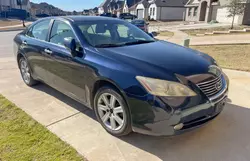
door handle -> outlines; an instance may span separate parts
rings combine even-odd
[[[48,54],[52,54],[53,52],[49,49],[45,49],[44,52]]]
[[[28,45],[27,41],[25,40],[23,41],[22,42],[23,45]]]

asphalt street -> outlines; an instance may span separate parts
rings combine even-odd
[[[0,58],[14,57],[13,56],[13,39],[15,35],[21,32],[22,31],[16,31],[14,32],[0,32]]]

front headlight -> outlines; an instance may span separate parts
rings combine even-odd
[[[141,84],[150,94],[158,96],[195,96],[196,94],[196,93],[186,86],[182,84],[170,81],[156,79],[139,76],[136,76],[136,78]]]

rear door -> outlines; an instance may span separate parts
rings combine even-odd
[[[22,40],[22,47],[32,71],[34,77],[38,78],[46,82],[48,81],[47,78],[46,68],[47,68],[44,62],[44,50],[46,45],[46,41],[48,37],[49,29],[50,23],[51,25],[51,21],[52,20],[48,19],[37,23],[29,29],[25,36]]]

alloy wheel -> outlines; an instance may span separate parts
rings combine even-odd
[[[101,120],[106,127],[112,130],[116,131],[121,129],[124,125],[124,120],[126,116],[125,115],[124,108],[117,98],[113,95],[109,93],[103,93],[99,98],[98,100],[97,109]]]
[[[29,68],[27,62],[23,59],[22,61],[21,59],[20,68],[22,77],[26,84],[29,84],[30,82],[31,76],[29,72]]]

